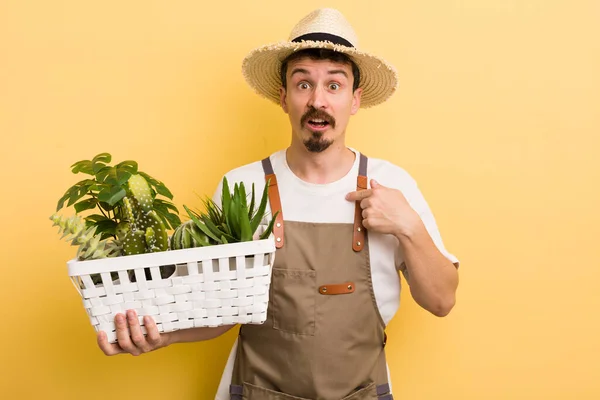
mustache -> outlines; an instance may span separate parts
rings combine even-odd
[[[329,123],[332,128],[335,128],[335,118],[324,111],[323,110],[319,110],[311,106],[310,108],[302,117],[300,122],[303,127],[306,123],[306,122],[312,119],[321,119]]]

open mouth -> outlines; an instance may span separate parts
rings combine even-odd
[[[312,129],[317,130],[321,130],[325,129],[330,125],[329,122],[323,119],[311,119],[307,121],[307,125]]]

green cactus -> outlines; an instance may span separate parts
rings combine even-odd
[[[153,200],[152,192],[146,180],[140,175],[132,175],[129,179],[128,186],[131,196],[124,197],[123,202],[125,211],[126,223],[120,223],[117,229],[117,234],[123,243],[123,248],[125,255],[139,254],[152,252],[165,251],[168,249],[168,236],[166,228],[164,224],[152,206]]]
[[[175,250],[207,246],[211,244],[208,237],[196,225],[193,220],[190,220],[177,227],[171,237],[170,244],[170,249]]]
[[[53,221],[53,226],[59,226],[59,233],[62,233],[61,239],[65,238],[66,241],[70,241],[71,245],[78,246],[77,257],[78,260],[86,260],[113,257],[121,255],[122,249],[118,241],[105,239],[101,240],[100,236],[95,234],[96,227],[87,228],[84,220],[78,216],[73,216],[69,218],[65,218],[55,213],[49,218]]]

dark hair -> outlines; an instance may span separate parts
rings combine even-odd
[[[282,85],[285,89],[287,84],[287,80],[286,76],[288,63],[291,61],[303,58],[309,58],[313,60],[331,60],[329,61],[345,64],[351,66],[354,80],[353,83],[353,92],[359,87],[360,81],[360,72],[357,65],[352,61],[350,57],[343,53],[328,49],[319,49],[314,48],[310,49],[304,49],[293,53],[286,58],[282,62],[280,74]]]

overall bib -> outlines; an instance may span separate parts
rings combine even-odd
[[[379,313],[372,286],[367,235],[363,226],[360,206],[356,203],[354,224],[284,221],[276,179],[268,157],[262,163],[269,186],[269,197],[272,213],[279,211],[274,229],[277,249],[273,268],[267,319],[263,325],[242,325],[239,332],[238,345],[230,389],[231,400],[392,400],[387,379],[387,370],[384,350],[386,338],[385,325]],[[367,189],[367,158],[361,154],[357,190]]]

